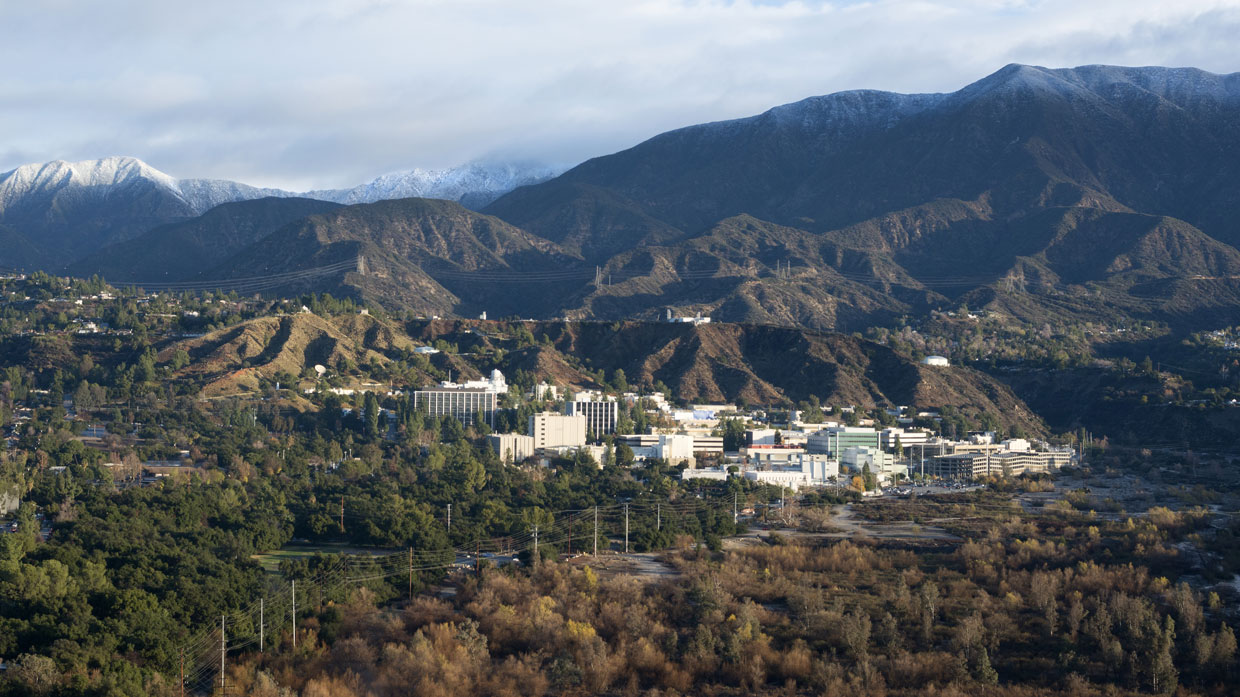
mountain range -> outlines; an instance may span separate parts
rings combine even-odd
[[[222,187],[176,183],[177,196],[157,196],[134,184],[88,187],[52,207],[61,217],[99,209],[72,233],[40,218],[62,237],[24,235],[31,207],[0,208],[0,239],[18,254],[51,241],[79,245],[71,270],[173,282],[236,284],[276,292],[327,290],[428,314],[502,313],[536,317],[655,318],[669,309],[740,321],[847,330],[965,302],[1033,321],[1064,314],[1092,320],[1128,315],[1195,327],[1240,323],[1240,185],[1240,74],[1218,75],[1192,69],[1091,66],[1062,70],[1013,64],[954,93],[907,95],[861,90],[814,97],[743,119],[692,126],[662,134],[622,152],[592,159],[554,177],[509,191],[476,212],[453,202],[406,199],[366,203],[367,198],[427,191],[382,180],[332,199],[354,205],[328,209],[273,198],[225,206],[168,228],[150,223],[166,210],[194,212]],[[495,192],[485,174],[464,172],[436,179],[453,198],[467,187]],[[136,236],[129,248],[106,246]]]
[[[189,221],[222,204],[269,198],[302,198],[341,203],[370,203],[387,199],[417,197],[455,200],[473,208],[484,206],[514,188],[547,180],[563,170],[539,164],[473,163],[455,168],[431,170],[417,169],[387,174],[351,189],[325,189],[302,193],[255,187],[233,181],[204,179],[176,179],[133,157],[112,157],[73,163],[61,161],[24,165],[0,175],[0,241],[8,251],[0,260],[2,266],[40,268],[51,271],[72,270],[71,263],[106,246],[122,244],[158,226]],[[110,250],[109,257],[115,259],[121,250]],[[104,266],[99,271],[116,271],[116,267]],[[134,277],[122,269],[121,276]]]

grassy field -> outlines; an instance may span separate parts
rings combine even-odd
[[[317,554],[330,555],[344,554],[380,556],[402,551],[397,549],[359,548],[341,544],[289,544],[277,550],[250,556],[261,565],[266,572],[275,574],[279,572],[279,566],[281,562],[298,558],[311,557]]]

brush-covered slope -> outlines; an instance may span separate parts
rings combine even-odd
[[[70,273],[77,276],[102,275],[110,281],[123,283],[134,281],[174,282],[199,279],[206,270],[212,269],[243,249],[293,221],[339,208],[339,204],[300,198],[264,198],[251,201],[223,204],[196,218],[155,228],[132,240],[109,246],[70,266]]]
[[[523,369],[559,385],[592,386],[594,380],[581,369],[602,370],[609,376],[617,369],[623,370],[630,385],[652,385],[660,380],[685,400],[702,402],[742,400],[759,405],[804,400],[814,395],[827,404],[873,407],[881,405],[952,406],[970,414],[991,413],[1007,426],[1018,425],[1031,434],[1045,432],[1042,422],[1006,387],[983,373],[964,367],[925,367],[878,344],[845,335],[782,327],[716,323],[700,325],[641,322],[542,322],[515,324],[463,321],[428,321],[409,327],[418,341],[446,340],[470,347],[482,340],[487,348],[506,348],[498,338],[525,329],[536,337],[547,337],[546,344],[507,351],[501,369]]]
[[[500,314],[542,312],[559,292],[550,284],[526,284],[529,275],[562,269],[575,261],[561,253],[556,245],[489,216],[475,213],[454,202],[426,199],[404,199],[348,206],[293,222],[236,254],[207,275],[226,286],[229,279],[293,275],[273,281],[272,292],[289,293],[324,290],[430,314],[472,314],[482,311]],[[304,270],[328,268],[362,259],[345,270],[325,276]]]
[[[159,354],[160,362],[170,362],[178,350],[185,350],[190,358],[189,364],[179,370],[175,377],[202,386],[202,395],[208,397],[234,394],[258,389],[260,379],[273,379],[281,371],[297,377],[316,365],[334,367],[345,360],[356,364],[387,363],[390,352],[413,349],[412,341],[399,328],[368,315],[327,319],[305,312],[296,314],[258,318],[165,347]]]

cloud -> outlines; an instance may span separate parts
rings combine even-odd
[[[1190,65],[1217,72],[1237,71],[1234,37],[1240,34],[1240,2],[1125,0],[875,0],[868,2],[656,0],[444,0],[301,0],[256,3],[227,0],[194,4],[147,1],[0,3],[0,129],[6,140],[0,171],[22,163],[13,158],[80,159],[116,154],[136,155],[177,176],[210,176],[295,188],[351,185],[384,172],[418,166],[448,166],[477,158],[508,157],[570,162],[624,148],[662,131],[692,123],[744,116],[808,96],[855,88],[925,91],[952,91],[1011,62],[1061,67],[1090,63]]]

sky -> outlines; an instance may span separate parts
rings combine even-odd
[[[222,178],[295,190],[351,186],[391,171],[452,166],[472,161],[532,161],[564,165],[623,149],[666,130],[697,123],[747,116],[805,97],[862,88],[910,92],[954,91],[1013,62],[1055,67],[1091,64],[1191,66],[1218,73],[1240,72],[1240,0],[889,0],[859,1],[689,0],[213,0],[198,3],[163,0],[0,0],[0,172],[28,163],[132,155],[173,176]]]

